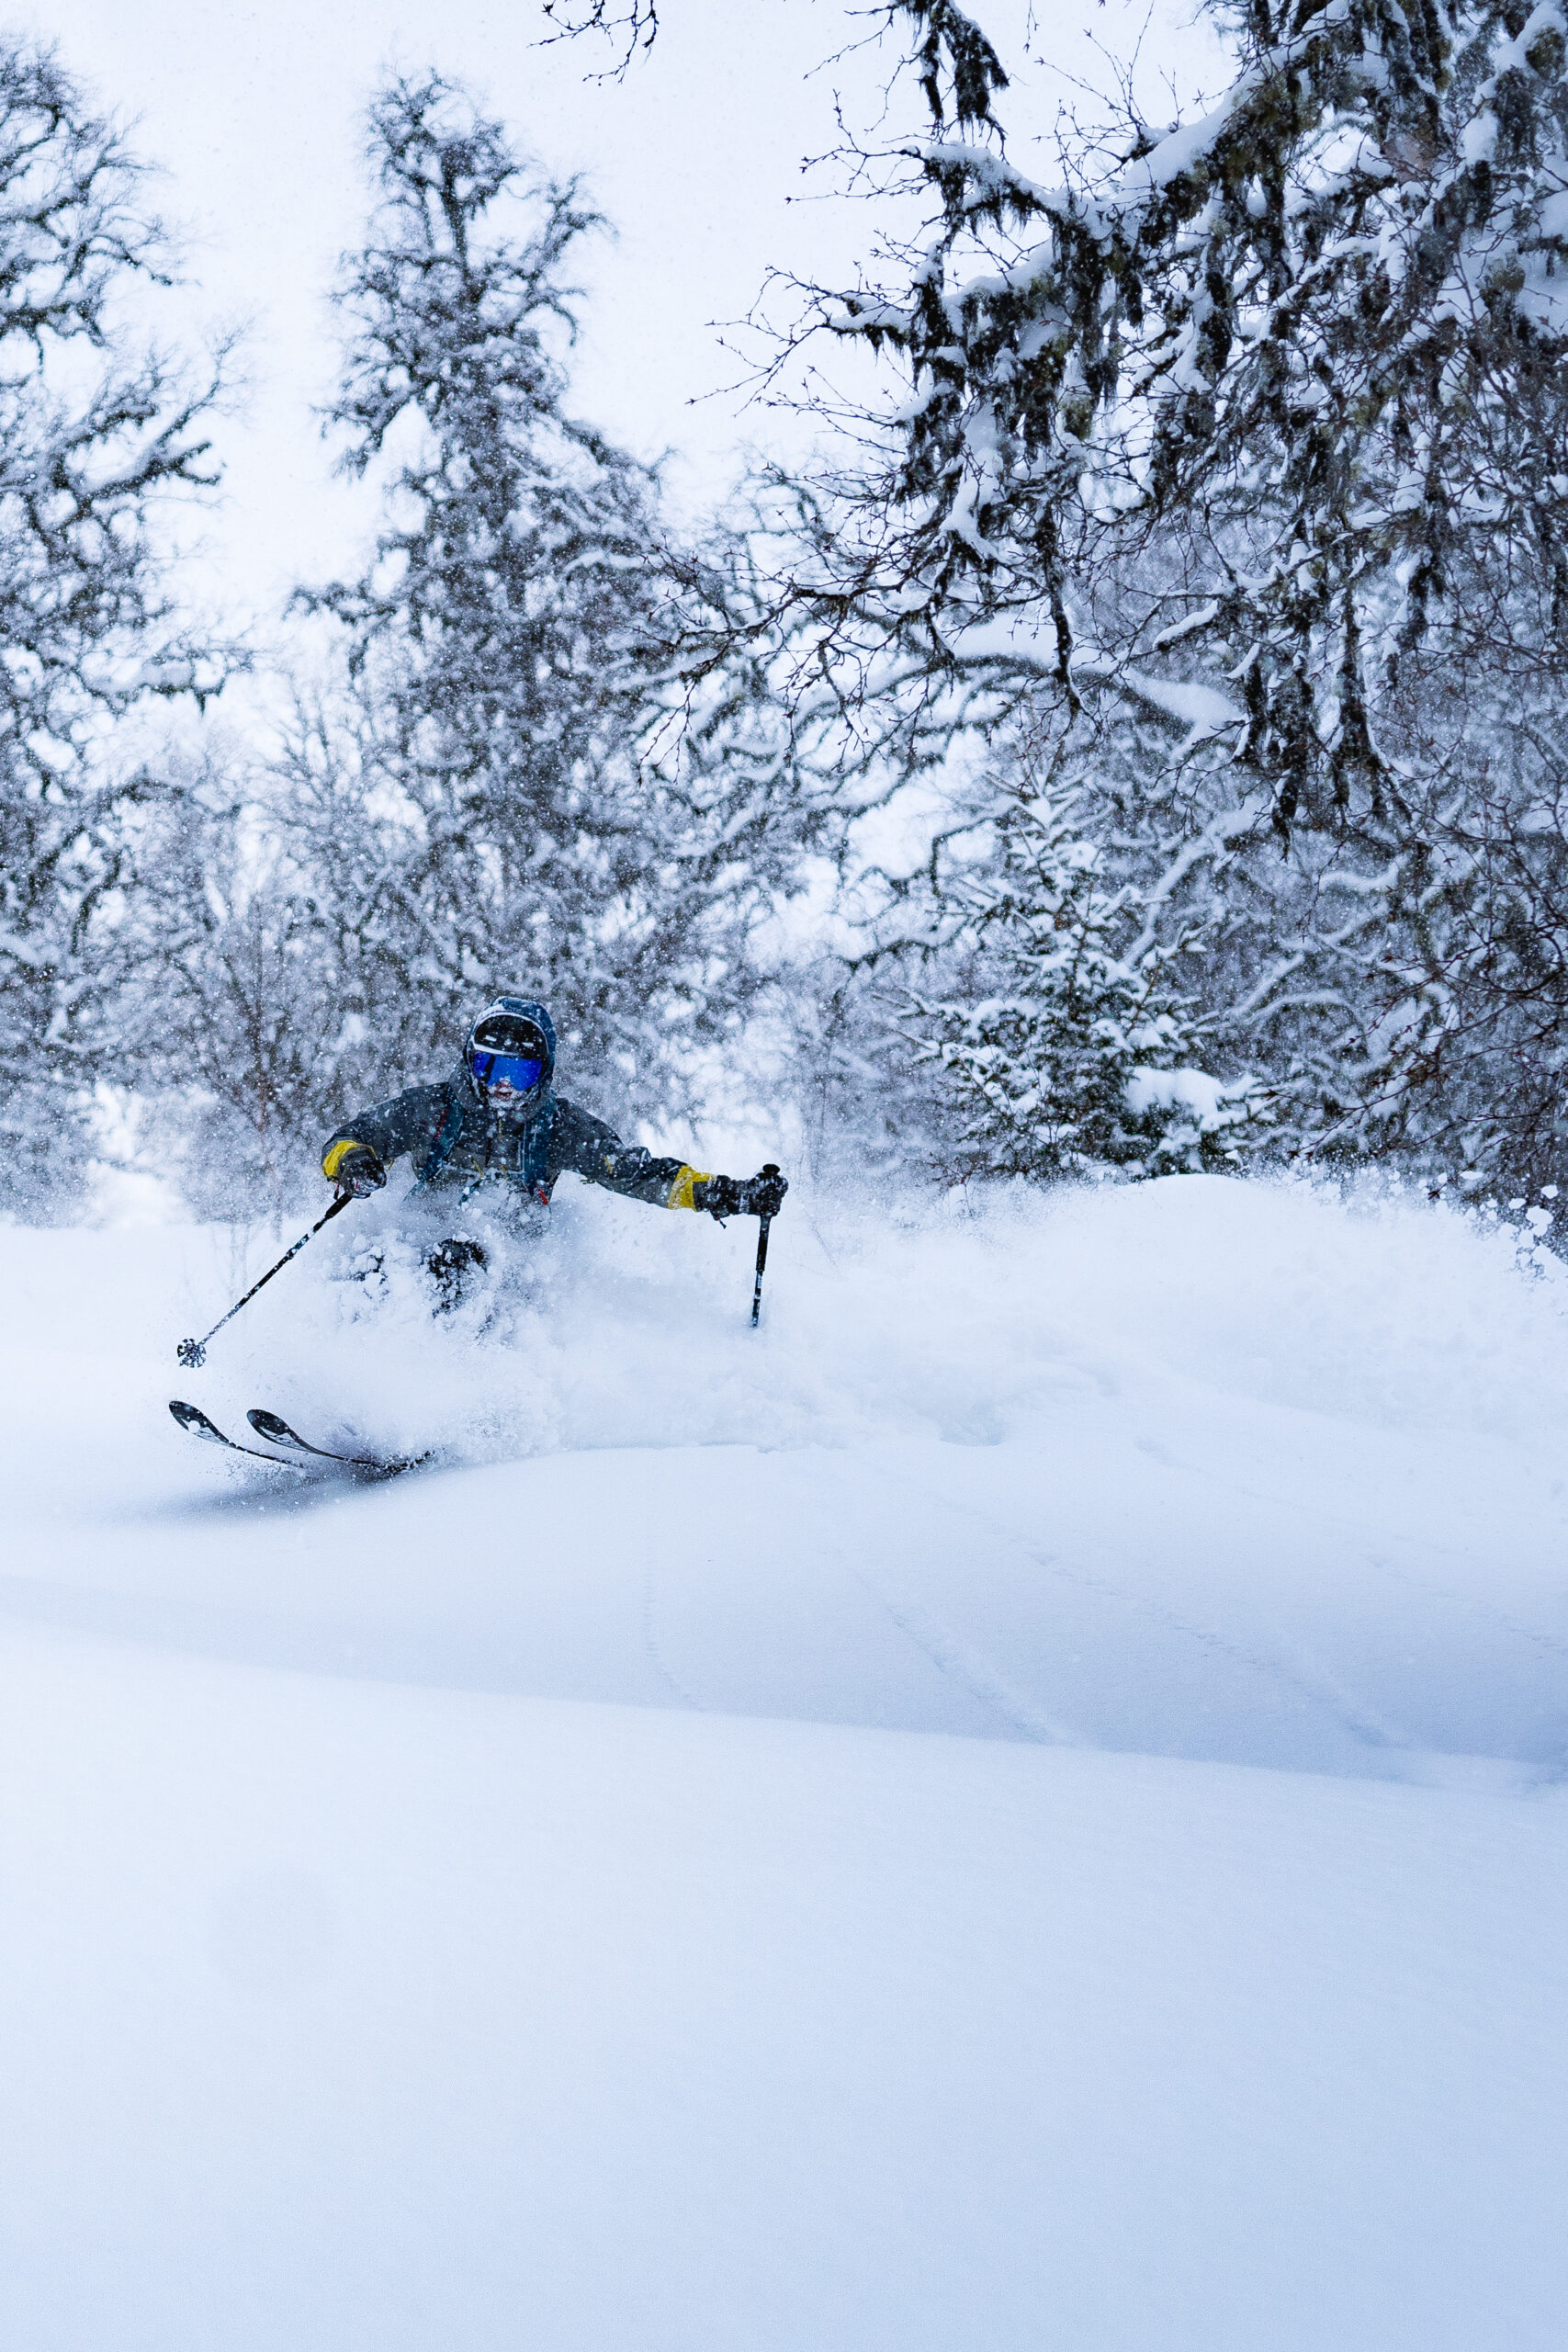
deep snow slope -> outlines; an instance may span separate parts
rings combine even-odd
[[[1461,1214],[1289,1187],[1181,1180],[1093,1196],[836,1210],[793,1196],[775,1230],[763,1330],[746,1329],[752,1237],[576,1191],[455,1317],[433,1322],[397,1204],[344,1217],[215,1344],[207,1372],[177,1374],[172,1353],[277,1252],[270,1232],[0,1233],[9,1555],[0,1596],[0,2335],[17,2347],[708,2347],[1059,2346],[1066,2352],[1558,2346],[1568,2320],[1568,2036],[1564,2030],[1568,1717],[1568,1284]],[[171,1393],[243,1436],[246,1404],[272,1404],[308,1432],[436,1449],[429,1469],[372,1490],[224,1459],[175,1430]]]

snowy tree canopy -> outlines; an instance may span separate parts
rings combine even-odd
[[[284,722],[152,760],[107,756],[114,721],[146,695],[216,684],[222,665],[164,600],[153,562],[161,494],[209,481],[202,401],[119,333],[116,287],[167,271],[130,160],[43,58],[12,57],[0,396],[9,406],[6,632],[7,1069],[44,1165],[51,1119],[84,1103],[82,1035],[113,1027],[126,1080],[159,1098],[204,1206],[284,1193],[351,1095],[439,1068],[478,992],[518,985],[555,1004],[566,1058],[616,1116],[653,1120],[757,1078],[857,1154],[952,1173],[1141,1173],[1252,1159],[1384,1159],[1513,1193],[1568,1182],[1568,695],[1566,73],[1559,7],[1331,6],[1218,11],[1235,72],[1196,121],[1076,133],[1055,173],[1021,174],[1002,133],[1009,79],[998,44],[953,0],[894,0],[871,14],[899,43],[919,127],[852,153],[859,187],[886,198],[863,282],[811,291],[776,355],[851,354],[860,390],[814,417],[847,428],[796,471],[766,459],[718,512],[674,530],[658,474],[577,413],[570,380],[584,243],[604,225],[581,184],[529,164],[507,128],[439,72],[392,81],[368,110],[369,216],[338,277],[342,379],[325,423],[345,474],[380,502],[370,554],[349,576],[300,592],[310,665],[284,677]],[[644,0],[561,0],[553,30],[608,37],[624,71],[659,29]]]
[[[866,473],[841,537],[840,574],[904,638],[941,636],[951,660],[994,657],[1010,619],[1024,653],[1043,608],[1062,691],[1110,662],[1208,687],[1213,724],[1228,727],[1236,754],[1271,780],[1280,826],[1347,803],[1358,779],[1375,801],[1397,764],[1378,717],[1411,657],[1496,659],[1538,671],[1558,662],[1568,620],[1568,78],[1562,8],[1452,1],[1415,13],[1375,0],[1226,11],[1237,59],[1233,85],[1201,119],[1166,130],[1132,121],[1122,153],[1101,169],[1086,154],[1056,187],[1028,179],[1009,160],[995,105],[1006,77],[978,26],[946,1],[906,0],[931,128],[913,153],[931,201],[931,232],[906,249],[908,279],[818,299],[819,324],[897,356],[903,377],[886,470]],[[1110,615],[1095,583],[1156,531],[1180,556]]]

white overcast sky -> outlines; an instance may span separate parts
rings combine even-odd
[[[867,29],[839,0],[665,0],[659,42],[618,84],[586,78],[604,60],[584,42],[540,47],[547,27],[536,0],[277,0],[222,6],[212,0],[60,0],[50,8],[12,2],[6,22],[51,40],[101,103],[134,121],[139,150],[164,170],[160,207],[185,230],[195,300],[207,319],[250,321],[243,407],[219,428],[228,482],[222,507],[207,520],[203,586],[237,613],[274,614],[295,580],[323,578],[349,564],[375,520],[369,494],[337,484],[312,412],[330,389],[335,356],[328,293],[340,253],[358,239],[366,209],[360,122],[368,96],[388,72],[434,65],[468,84],[551,172],[582,171],[620,233],[584,259],[591,297],[574,376],[574,407],[640,453],[679,452],[673,487],[688,504],[719,493],[735,470],[740,445],[800,447],[806,427],[716,391],[735,375],[713,324],[745,313],[771,264],[837,283],[870,244],[875,215],[863,205],[791,199],[831,185],[820,174],[802,181],[801,161],[833,145],[835,92],[862,115],[882,79],[877,59],[821,62]],[[1045,173],[1051,151],[1029,140],[1049,130],[1066,87],[1058,69],[1106,80],[1093,43],[1124,53],[1136,43],[1149,0],[983,1],[976,7],[1016,78],[1006,109],[1015,156]],[[1213,80],[1215,52],[1189,0],[1155,0],[1139,95],[1158,119],[1160,81]]]

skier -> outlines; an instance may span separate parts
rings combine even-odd
[[[365,1198],[386,1184],[388,1164],[407,1152],[418,1168],[414,1192],[454,1193],[466,1201],[477,1187],[497,1188],[547,1207],[558,1178],[568,1170],[604,1188],[656,1205],[708,1212],[718,1219],[733,1215],[775,1216],[788,1185],[775,1170],[744,1180],[701,1171],[685,1162],[625,1145],[604,1123],[553,1092],[557,1035],[546,1006],[519,995],[494,998],[474,1021],[457,1069],[444,1080],[420,1085],[360,1113],[335,1130],[322,1150],[321,1171],[339,1190]],[[487,1254],[477,1241],[452,1236],[426,1253],[444,1306],[456,1306],[471,1268],[483,1268]]]

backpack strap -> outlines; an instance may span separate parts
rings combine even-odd
[[[449,1090],[444,1090],[444,1102],[432,1133],[431,1142],[424,1164],[412,1190],[419,1191],[431,1182],[455,1147],[462,1128],[464,1116],[463,1106]]]
[[[520,1173],[531,1195],[545,1199],[548,1170],[549,1151],[557,1109],[557,1101],[553,1093],[547,1094],[538,1113],[527,1130]]]

